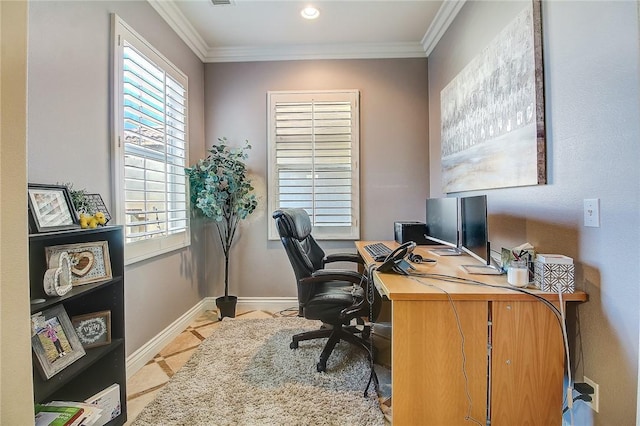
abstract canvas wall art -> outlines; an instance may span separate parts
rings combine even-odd
[[[443,193],[495,188],[546,184],[546,167],[542,49],[540,2],[536,0],[529,4],[499,33],[497,37],[474,58],[441,92],[441,152]]]

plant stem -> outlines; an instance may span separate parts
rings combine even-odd
[[[229,300],[228,299],[229,294],[228,293],[228,288],[229,266],[229,256],[227,255],[225,255],[225,301]]]

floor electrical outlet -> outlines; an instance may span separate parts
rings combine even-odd
[[[599,412],[599,385],[592,380],[585,376],[583,376],[583,381],[593,387],[594,391],[593,395],[591,395],[592,399],[591,402],[586,402],[586,404],[592,408],[595,412]]]

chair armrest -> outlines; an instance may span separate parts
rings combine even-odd
[[[315,272],[309,277],[303,278],[299,280],[299,283],[304,285],[324,282],[333,281],[347,281],[356,284],[361,284],[365,287],[368,282],[367,277],[355,271],[332,269],[327,270],[319,270]]]
[[[328,254],[323,260],[324,264],[341,261],[358,263],[359,264],[364,265],[364,261],[362,257],[357,253],[337,253],[333,254]]]

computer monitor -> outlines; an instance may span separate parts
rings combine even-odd
[[[463,265],[463,267],[468,273],[475,274],[502,274],[503,272],[501,268],[495,264],[490,254],[490,245],[488,237],[487,199],[486,195],[463,197],[460,200],[460,221],[461,225],[460,248],[472,257],[481,262],[481,265]]]
[[[457,255],[462,254],[458,248],[459,240],[459,225],[458,198],[451,197],[447,198],[430,198],[426,199],[426,219],[425,223],[426,231],[425,237],[431,241],[448,246],[447,248],[440,248],[431,250],[432,253],[439,255]]]

